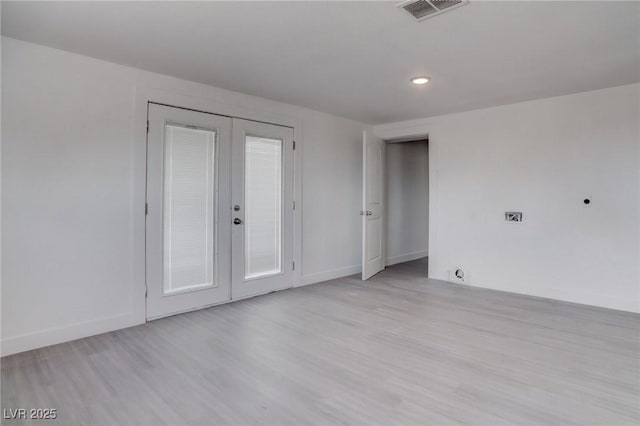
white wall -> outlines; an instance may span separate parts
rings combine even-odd
[[[421,258],[428,255],[428,146],[426,141],[416,141],[401,143],[390,143],[386,144],[385,160],[386,198],[387,202],[386,258],[386,266]]]
[[[135,183],[145,174],[136,156],[142,151],[135,131],[145,125],[138,106],[141,87],[161,90],[203,103],[211,101],[258,114],[293,117],[302,124],[301,147],[304,195],[302,199],[302,283],[306,284],[359,271],[360,251],[361,148],[363,124],[323,113],[159,75],[3,37],[2,42],[2,298],[2,351],[6,354],[144,322],[144,228],[144,199]]]
[[[144,202],[134,184],[140,177],[137,129],[141,127],[137,104],[141,87],[149,87],[205,103],[211,101],[250,111],[295,117],[302,123],[303,186],[302,209],[302,283],[311,283],[360,271],[361,148],[363,124],[310,110],[164,76],[2,37],[2,352],[6,354],[144,322],[143,263],[139,262],[144,241],[139,225]],[[470,284],[639,312],[640,251],[639,246],[639,85],[635,85],[378,127],[381,137],[430,133],[430,276],[445,279],[449,268],[460,265],[469,273]],[[520,225],[503,225],[503,212],[508,209],[523,210],[526,221]],[[584,208],[581,203],[585,196],[593,197],[592,207]]]
[[[429,274],[432,278],[447,279],[450,268],[460,266],[466,271],[471,285],[638,312],[640,307],[640,86],[636,84],[601,90],[413,121],[376,126],[375,131],[381,137],[390,138],[408,134],[429,133],[430,177],[430,219]],[[503,215],[506,210],[523,211],[525,221],[520,224],[505,224]],[[585,196],[593,199],[589,208],[583,206]]]

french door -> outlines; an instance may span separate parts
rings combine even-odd
[[[152,319],[285,288],[291,287],[293,282],[293,177],[292,128],[283,127],[150,103],[148,112],[146,245],[147,289],[147,318]]]
[[[291,287],[293,280],[293,129],[286,127],[233,118],[233,160],[232,194],[233,202],[232,258],[232,298],[237,299]]]

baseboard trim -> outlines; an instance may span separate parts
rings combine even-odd
[[[304,275],[303,274],[301,284],[296,286],[297,287],[308,285],[339,278],[359,273],[361,272],[361,264],[325,271]]]
[[[449,283],[488,290],[514,294],[534,298],[558,302],[575,304],[600,309],[607,309],[636,314],[640,314],[640,304],[637,300],[631,299],[622,299],[599,293],[587,292],[580,293],[563,291],[561,289],[544,287],[544,288],[527,289],[513,288],[508,286],[494,285],[488,286],[475,281],[467,282],[463,284],[455,282],[449,281],[447,276],[443,276],[439,273],[437,276],[428,278],[447,282]]]
[[[406,262],[423,258],[428,256],[428,251],[424,250],[425,251],[420,251],[409,253],[404,254],[391,257],[387,257],[386,262],[386,266],[390,266],[396,264]]]
[[[121,329],[145,323],[140,321],[140,316],[133,313],[127,313],[114,316],[73,324],[67,326],[51,328],[27,334],[2,339],[0,347],[0,352],[1,356],[5,356],[78,339]]]
[[[129,313],[73,324],[67,326],[51,328],[17,336],[4,338],[0,342],[0,356],[5,356],[53,345],[92,336],[133,326],[143,324],[146,320],[133,313]],[[302,276],[301,283],[293,287],[299,287],[352,275],[361,272],[360,264]]]

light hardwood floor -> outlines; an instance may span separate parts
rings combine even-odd
[[[354,276],[167,318],[136,327],[2,358],[2,408],[58,408],[58,420],[34,424],[166,425],[296,425],[319,424],[381,425],[512,424],[541,425],[635,425],[639,424],[639,315],[452,284],[425,279],[425,261],[416,261],[390,267],[365,283]]]

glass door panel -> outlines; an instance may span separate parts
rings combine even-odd
[[[200,288],[204,288],[213,285],[214,254],[214,213],[216,206],[214,201],[215,185],[215,147],[216,131],[186,127],[174,124],[165,124],[164,159],[164,195],[163,199],[164,245],[164,263],[163,286],[164,294],[168,294]]]
[[[244,194],[245,218],[244,246],[245,250],[245,279],[257,278],[280,273],[282,269],[282,148],[283,143],[281,139],[272,139],[248,135],[245,138],[245,190]]]

